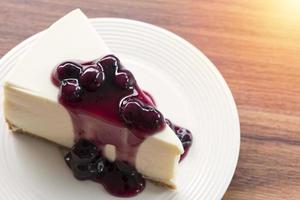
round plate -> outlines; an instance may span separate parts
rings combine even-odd
[[[221,199],[225,192],[233,176],[238,159],[240,143],[240,134],[239,121],[236,106],[230,91],[224,80],[216,68],[199,50],[183,39],[168,31],[146,23],[131,20],[111,18],[102,18],[100,19],[90,19],[92,24],[113,52],[119,57],[126,67],[133,71],[141,87],[150,92],[156,100],[159,108],[167,118],[191,130],[194,136],[194,143],[187,158],[181,163],[178,172],[178,189],[175,191],[159,187],[149,183],[143,193],[131,199],[156,200],[180,200]],[[88,181],[78,181],[74,179],[70,171],[65,164],[60,150],[56,147],[28,136],[10,134],[3,116],[3,107],[1,103],[0,114],[1,118],[0,125],[0,199],[44,200],[63,199],[81,200],[118,199],[105,192],[101,185]],[[21,56],[38,36],[34,35],[17,46],[2,58],[0,65],[0,80],[2,86],[4,77],[14,66],[16,59]]]

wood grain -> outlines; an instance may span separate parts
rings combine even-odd
[[[29,36],[45,28],[54,21],[72,9],[79,7],[90,17],[122,17],[145,21],[168,29],[185,38],[199,48],[214,62],[229,84],[237,103],[240,117],[242,134],[240,158],[236,173],[230,187],[223,198],[227,200],[272,199],[300,199],[300,25],[300,3],[296,0],[254,0],[250,1],[240,0],[154,0],[150,1],[144,0],[137,1],[123,0],[26,0],[0,0],[0,56],[4,55],[10,49]]]

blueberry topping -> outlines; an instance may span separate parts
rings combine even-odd
[[[98,176],[101,176],[104,169],[106,160],[102,157],[101,158],[100,153],[97,147],[93,144],[86,140],[81,139],[72,147],[70,152],[67,153],[65,157],[65,161],[67,164],[72,170],[75,177],[80,180],[92,179]]]
[[[88,170],[91,175],[95,178],[99,178],[99,177],[103,176],[103,175],[108,164],[107,165],[108,161],[106,159],[100,156],[97,157],[90,162],[88,164]]]
[[[67,102],[77,102],[81,100],[81,96],[83,92],[82,88],[80,87],[77,79],[64,79],[61,84],[60,91],[60,96]]]
[[[156,109],[154,100],[151,95],[143,91],[138,85],[132,73],[124,68],[117,57],[111,55],[90,61],[71,61],[65,62],[56,67],[52,74],[52,82],[59,87],[59,103],[64,106],[69,113],[73,124],[75,136],[78,141],[65,156],[65,162],[72,171],[76,178],[82,180],[90,180],[101,183],[110,193],[119,196],[132,196],[137,194],[143,190],[145,186],[145,181],[142,176],[134,167],[138,147],[147,137],[156,133],[163,129],[166,123],[173,129],[184,147],[184,153],[181,157],[181,159],[186,155],[192,143],[192,135],[188,130],[175,125],[169,121],[164,119],[164,116]],[[108,144],[114,145],[116,149],[116,155],[117,161],[111,162],[103,156],[101,150]],[[128,136],[125,141],[120,137],[119,130],[123,128],[129,128]],[[100,121],[117,126],[116,129],[106,129]],[[79,138],[87,138],[90,140],[84,140]]]
[[[129,197],[141,192],[144,188],[146,183],[144,178],[133,167],[124,162],[117,161],[112,165],[111,165],[108,171],[105,175],[103,179],[103,184],[106,190],[110,192],[112,194],[116,196]]]
[[[103,184],[106,190],[112,194],[118,196],[126,197],[133,196],[139,193],[144,190],[145,184],[145,180],[142,175],[138,173],[134,167],[125,162],[120,161],[110,162],[108,160],[101,156],[101,152],[97,148],[95,145],[86,140],[81,139],[72,147],[70,152],[67,153],[65,157],[65,161],[72,171],[75,177],[80,180],[92,180]]]
[[[183,146],[184,150],[184,154],[181,155],[181,160],[186,156],[192,144],[193,139],[192,134],[189,130],[178,126],[172,123],[170,120],[166,119],[166,123],[175,133],[181,142]]]
[[[105,158],[98,156],[86,163],[73,159],[70,163],[70,167],[72,170],[75,177],[80,180],[86,180],[88,179],[95,180],[103,176],[105,170],[106,164],[104,163],[108,162]]]
[[[98,156],[98,150],[96,146],[88,141],[82,139],[73,146],[71,150],[71,155],[73,160],[77,162],[84,163],[88,163]]]
[[[184,128],[181,127],[177,129],[176,132],[177,135],[183,145],[184,149],[185,149],[191,146],[192,142],[192,135],[190,131]]]
[[[99,62],[98,60],[97,65],[103,69],[105,73],[106,77],[111,78],[113,78],[119,69],[121,68],[119,59],[116,57],[112,55],[102,58]]]
[[[115,77],[115,82],[120,88],[127,89],[133,89],[133,85],[134,87],[136,83],[136,81],[133,75],[130,71],[126,70],[122,70],[122,71],[118,73]]]
[[[82,67],[79,65],[75,63],[71,62],[65,62],[57,67],[57,76],[60,81],[71,78],[78,79],[80,75],[82,72]]]
[[[89,67],[84,70],[84,71],[81,75],[79,79],[81,86],[85,89],[89,91],[94,91],[98,89],[103,83],[105,79],[105,75],[103,71],[101,71],[99,67]]]
[[[154,133],[155,132],[163,128],[164,126],[164,118],[163,116],[155,107],[148,105],[143,104],[140,100],[136,99],[131,99],[129,100],[124,102],[122,106],[120,111],[122,119],[123,119],[127,126],[136,130],[140,133],[135,136],[143,138],[148,134]]]
[[[91,173],[89,173],[87,165],[86,165],[79,163],[74,162],[74,163],[71,164],[71,168],[75,177],[80,180],[86,180],[91,178],[92,177]]]

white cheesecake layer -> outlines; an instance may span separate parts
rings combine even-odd
[[[58,88],[52,84],[50,77],[53,69],[58,64],[67,60],[92,60],[111,53],[108,48],[89,22],[87,18],[79,9],[73,11],[55,23],[42,33],[40,37],[17,63],[15,69],[10,74],[7,79],[4,86],[5,98],[5,111],[6,119],[15,126],[24,131],[53,142],[70,148],[74,143],[74,134],[72,122],[68,112],[63,106],[59,104],[57,99],[58,93]],[[146,139],[140,146],[137,153],[136,162],[136,167],[138,171],[148,178],[168,185],[172,187],[176,187],[174,180],[179,158],[183,152],[183,148],[179,140],[172,130],[167,126],[164,130]],[[106,156],[113,161],[116,158],[114,146],[108,145],[104,151]],[[114,132],[116,127],[103,122],[103,127]],[[125,128],[121,131],[128,132],[129,130]]]
[[[4,90],[5,96],[4,106],[5,116],[9,123],[20,129],[24,132],[30,133],[58,144],[67,147],[71,147],[74,143],[74,138],[73,127],[71,119],[69,114],[65,108],[58,103],[43,97],[38,94],[34,93],[23,88],[15,87],[5,84]]]
[[[78,60],[89,61],[112,53],[98,34],[89,22],[87,17],[78,9],[71,12],[53,24],[39,36],[41,37],[35,41],[22,58],[19,59],[14,70],[9,77],[7,84],[13,87],[22,88],[33,92],[44,98],[57,102],[57,87],[49,82],[54,67],[64,61],[71,60]]]

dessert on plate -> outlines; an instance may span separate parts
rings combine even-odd
[[[10,129],[14,132],[29,134],[52,142],[69,149],[64,159],[76,178],[80,180],[92,180],[102,184],[107,191],[118,196],[132,196],[141,192],[145,188],[145,179],[176,189],[175,175],[179,162],[186,154],[192,142],[192,135],[188,130],[172,124],[156,107],[153,98],[139,87],[133,75],[111,51],[89,22],[88,18],[78,9],[71,12],[53,24],[46,30],[39,34],[38,38],[18,61],[15,67],[6,79],[4,86],[5,101],[4,101],[5,117]]]

